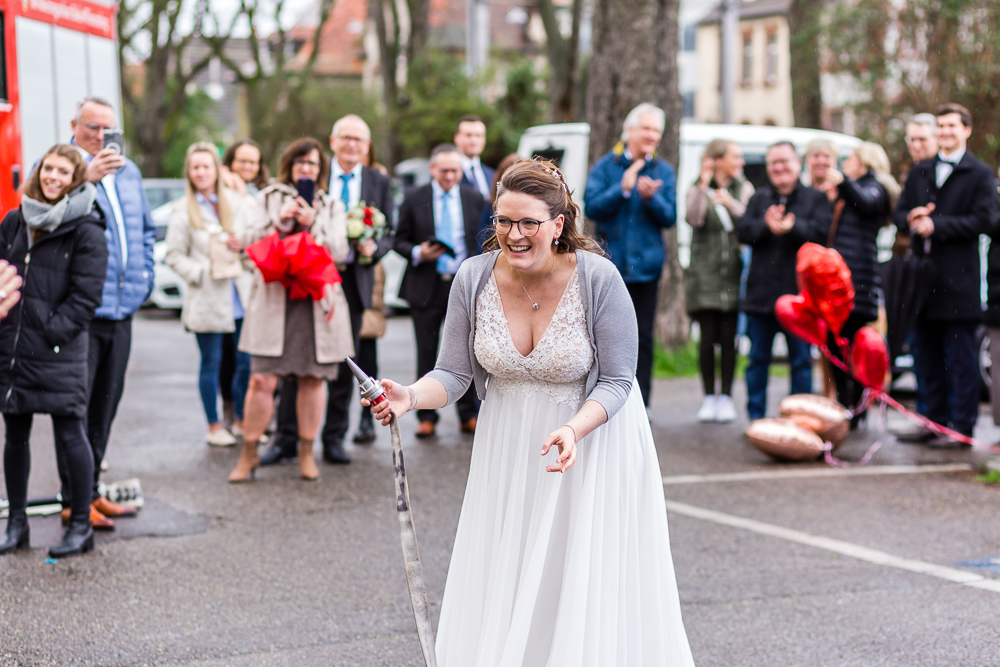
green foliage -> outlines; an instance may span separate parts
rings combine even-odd
[[[275,174],[281,151],[291,142],[302,137],[313,137],[326,147],[335,120],[349,113],[354,113],[364,118],[372,128],[377,157],[380,147],[379,118],[376,111],[375,101],[366,95],[359,81],[314,77],[309,77],[300,82],[293,82],[286,78],[275,77],[258,82],[248,90],[247,104],[253,138],[261,144],[265,160]]]
[[[446,52],[427,49],[411,66],[408,76],[409,83],[402,93],[404,99],[395,119],[395,130],[404,157],[427,156],[436,144],[453,142],[457,119],[463,115],[474,114],[482,118],[487,128],[487,146],[483,158],[487,163],[496,162],[515,150],[523,129],[540,122],[544,116],[545,94],[540,89],[539,78],[528,61],[523,59],[515,60],[507,70],[507,91],[495,104],[491,104],[480,96],[477,90],[482,84],[470,83],[465,74],[463,61]]]
[[[908,0],[904,3],[887,0],[858,0],[850,3],[838,3],[825,19],[824,39],[831,55],[827,63],[831,72],[846,74],[856,82],[859,99],[854,105],[860,137],[881,143],[895,161],[901,161],[906,154],[903,138],[905,118],[914,113],[928,111],[945,102],[956,102],[967,107],[973,114],[974,130],[969,143],[971,151],[989,164],[1000,162],[1000,115],[994,112],[1000,105],[1000,91],[996,84],[1000,77],[1000,13],[996,8],[996,0]]]
[[[976,481],[986,484],[995,485],[1000,485],[1000,471],[992,470],[976,477]]]
[[[666,348],[656,343],[654,353],[653,375],[657,378],[669,378],[692,377],[697,376],[699,371],[698,360],[698,343],[692,340],[685,345],[674,348]]]
[[[199,141],[209,141],[218,142],[220,131],[211,113],[215,102],[204,92],[200,91],[188,97],[185,110],[174,126],[161,163],[163,176],[169,178],[183,178],[183,167],[187,149],[192,144]]]

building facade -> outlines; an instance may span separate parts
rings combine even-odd
[[[790,68],[789,30],[787,16],[790,0],[757,0],[740,4],[737,34],[738,43],[733,51],[734,88],[732,100],[733,122],[742,124],[788,126],[794,126]],[[697,25],[696,48],[698,74],[695,93],[694,116],[698,122],[721,122],[721,12],[717,7]]]

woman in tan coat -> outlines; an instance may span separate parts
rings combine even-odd
[[[248,481],[259,464],[258,443],[271,419],[274,407],[274,393],[280,376],[295,375],[298,379],[297,415],[300,439],[298,453],[301,477],[312,481],[319,477],[312,446],[325,410],[323,381],[336,378],[341,361],[355,353],[346,299],[339,283],[327,289],[322,301],[292,300],[280,282],[265,283],[259,269],[255,274],[246,310],[246,320],[239,343],[239,349],[252,355],[250,384],[246,400],[244,445],[239,462],[229,477],[230,482]],[[325,189],[329,179],[329,161],[318,141],[307,138],[293,142],[281,157],[277,181],[257,194],[261,205],[252,215],[240,241],[248,245],[277,231],[282,236],[298,233],[311,234],[317,243],[330,251],[335,261],[345,261],[350,249],[346,231],[346,212],[342,203],[328,197]],[[299,195],[300,181],[313,181],[315,195],[310,203]]]
[[[242,256],[239,236],[246,224],[247,209],[244,200],[224,185],[220,178],[221,164],[216,147],[209,142],[197,142],[188,149],[184,167],[187,183],[185,196],[173,202],[173,209],[167,232],[165,262],[188,283],[181,318],[186,329],[195,333],[201,356],[199,388],[208,424],[207,444],[217,446],[233,446],[236,442],[235,436],[222,426],[218,413],[219,369],[222,362],[224,333],[239,335],[252,280],[252,265]],[[232,389],[237,399],[235,428],[243,428],[243,402],[251,368],[249,355],[237,351]]]

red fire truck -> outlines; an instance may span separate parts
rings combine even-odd
[[[0,215],[19,204],[17,189],[31,167],[52,144],[71,140],[70,122],[74,115],[77,101],[93,95],[108,100],[115,108],[120,127],[120,75],[115,22],[116,9],[111,0],[104,0],[100,3],[83,0],[0,0]]]

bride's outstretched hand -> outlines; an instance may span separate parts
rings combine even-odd
[[[383,426],[388,425],[392,414],[400,417],[413,407],[410,393],[405,386],[388,379],[382,379],[382,385],[388,399],[388,405],[384,402],[372,407],[371,410],[376,419],[380,420]],[[366,407],[372,406],[368,399],[361,399],[362,405]]]
[[[574,464],[577,452],[575,432],[568,426],[564,426],[549,434],[542,447],[541,454],[543,456],[547,455],[552,446],[556,446],[560,453],[556,460],[557,465],[545,467],[548,472],[565,472]]]

